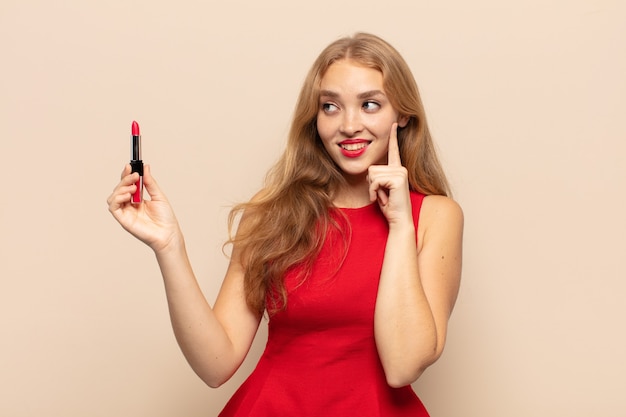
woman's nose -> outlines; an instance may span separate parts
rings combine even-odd
[[[361,117],[360,112],[352,110],[345,110],[343,114],[340,130],[344,135],[348,137],[352,137],[363,129]]]

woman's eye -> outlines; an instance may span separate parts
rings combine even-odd
[[[372,101],[368,101],[363,103],[363,108],[367,111],[372,111],[376,110],[381,107],[380,106],[377,102]]]
[[[331,103],[323,103],[322,106],[323,111],[329,113],[334,112],[338,110],[338,107]]]

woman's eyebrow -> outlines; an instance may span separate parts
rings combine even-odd
[[[384,92],[380,90],[369,90],[371,91],[367,91],[357,94],[357,98],[361,99],[365,99],[381,95],[385,96]],[[338,93],[330,90],[321,90],[320,93],[320,97],[337,98],[340,96]]]
[[[319,94],[320,94],[320,97],[337,98],[339,97],[339,94],[333,91],[327,90],[321,90]]]
[[[360,99],[364,99],[371,98],[377,96],[385,96],[384,92],[380,90],[371,90],[359,94],[356,96]]]

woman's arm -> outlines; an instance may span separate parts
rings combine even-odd
[[[453,200],[442,196],[425,196],[420,213],[419,230],[415,230],[409,191],[407,170],[402,166],[397,139],[397,127],[394,123],[390,135],[387,165],[372,165],[368,172],[370,199],[377,201],[389,224],[389,233],[385,251],[375,309],[374,326],[375,339],[380,359],[389,385],[395,387],[405,386],[417,380],[424,370],[438,359],[444,348],[448,321],[458,294],[461,273],[463,216],[461,209]]]
[[[229,379],[238,368],[247,354],[257,330],[261,317],[249,310],[245,301],[243,286],[243,271],[234,252],[214,308],[209,305],[198,284],[189,261],[182,233],[169,203],[151,175],[150,167],[146,166],[144,174],[144,185],[151,198],[138,205],[130,204],[130,196],[134,192],[138,174],[130,174],[130,167],[126,165],[120,182],[108,199],[109,209],[121,226],[153,249],[163,277],[172,326],[179,346],[194,371],[211,387],[217,387]]]
[[[451,199],[441,196],[428,196],[423,200],[418,231],[420,247],[416,247],[415,228],[410,225],[391,224],[382,268],[375,314],[375,337],[380,356],[389,385],[396,387],[407,385],[415,381],[425,369],[439,358],[444,347],[448,322],[458,293],[461,273],[463,215],[459,206]]]
[[[244,294],[242,268],[236,260],[231,261],[213,309],[209,304],[203,294],[192,271],[183,242],[156,253],[157,259],[164,281],[171,322],[178,344],[191,367],[206,384],[212,387],[217,387],[229,380],[244,360],[254,339],[261,317],[250,310],[247,305]]]

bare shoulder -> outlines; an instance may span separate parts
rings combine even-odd
[[[448,221],[463,222],[463,212],[461,206],[453,199],[445,196],[437,195],[430,195],[425,197],[421,207],[420,220],[425,220],[425,223],[429,223],[443,220]]]
[[[464,215],[461,206],[453,199],[445,196],[435,195],[429,195],[424,198],[420,212],[419,229],[420,243],[436,238],[441,239],[458,239],[462,236],[462,232],[464,223]]]

